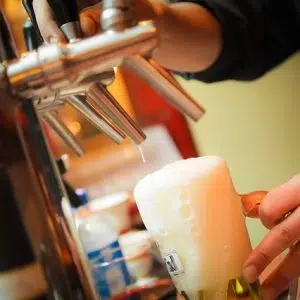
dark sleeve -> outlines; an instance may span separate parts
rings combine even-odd
[[[299,16],[292,0],[191,0],[187,0],[204,6],[212,12],[221,24],[223,40],[223,49],[217,61],[208,69],[202,72],[196,73],[179,73],[187,79],[195,79],[207,82],[212,82],[228,80],[253,80],[261,76],[278,65],[299,49],[300,30],[299,27]]]

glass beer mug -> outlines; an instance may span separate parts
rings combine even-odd
[[[194,300],[222,300],[243,298],[248,299],[262,299],[259,294],[259,288],[255,285],[247,285],[241,278],[243,265],[252,250],[245,222],[245,214],[252,214],[263,195],[258,195],[256,204],[242,206],[241,196],[236,192],[226,163],[222,158],[215,156],[208,156],[177,161],[145,177],[136,185],[134,193],[139,210],[146,227],[157,243],[167,268],[178,291],[185,299]],[[247,211],[243,211],[245,206]]]

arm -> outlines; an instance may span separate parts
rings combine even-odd
[[[292,54],[298,50],[298,35],[296,10],[292,1],[270,0],[254,0],[250,1],[242,0],[190,0],[197,2],[202,9],[197,9],[190,3],[172,4],[165,15],[160,23],[164,23],[162,32],[169,36],[162,42],[161,51],[155,52],[155,57],[162,65],[173,70],[182,72],[187,79],[196,79],[208,82],[212,82],[230,79],[241,80],[249,80],[256,79],[282,62]],[[212,13],[210,17],[208,11]]]
[[[160,35],[160,43],[157,49],[153,53],[153,58],[160,64],[165,67],[174,71],[183,72],[198,72],[208,68],[216,61],[220,54],[222,46],[222,41],[220,24],[212,13],[203,6],[193,3],[177,3],[166,6],[158,4],[156,8],[154,19]]]

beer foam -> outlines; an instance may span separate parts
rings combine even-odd
[[[175,187],[179,188],[185,186],[197,178],[206,177],[217,169],[227,167],[224,159],[218,156],[205,156],[201,157],[193,158],[179,160],[175,162],[168,164],[164,167],[154,172],[149,174],[139,181],[136,186],[134,190],[134,197],[140,201],[151,201],[157,192],[163,190],[167,190]]]

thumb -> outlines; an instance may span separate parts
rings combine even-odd
[[[267,194],[269,192],[265,191],[255,191],[248,194],[242,195],[241,196],[241,200],[245,216],[253,218],[259,218],[259,207],[262,202]]]

